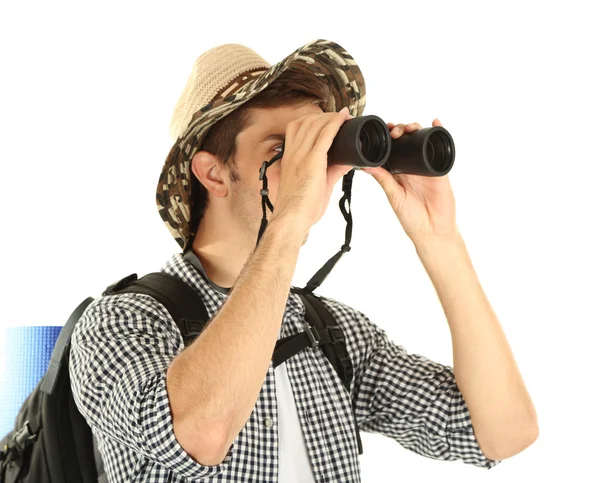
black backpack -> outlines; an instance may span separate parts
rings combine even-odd
[[[75,325],[94,298],[88,297],[73,312],[58,336],[47,371],[35,388],[25,400],[16,418],[14,429],[0,441],[0,483],[32,482],[37,483],[96,483],[98,478],[91,429],[76,407],[71,390],[68,366],[69,360],[70,338]],[[305,331],[277,341],[272,359],[274,368],[305,348],[319,346],[333,366],[349,392],[353,373],[352,364],[346,349],[343,332],[318,296],[306,290],[292,287],[291,291],[301,297],[306,310]],[[200,333],[208,322],[208,314],[202,299],[194,289],[177,277],[161,272],[153,272],[139,279],[135,273],[128,276],[109,286],[102,295],[131,292],[151,295],[166,307],[176,323],[187,347]],[[356,434],[359,453],[363,453],[358,426],[355,419]]]

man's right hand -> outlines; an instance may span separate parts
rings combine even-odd
[[[308,232],[315,223],[320,220],[326,210],[334,187],[339,179],[354,167],[346,165],[327,165],[327,154],[336,135],[344,122],[353,118],[346,109],[336,113],[307,114],[287,124],[286,129],[284,154],[281,160],[281,172],[277,196],[273,208],[273,218],[290,218],[296,226]]]

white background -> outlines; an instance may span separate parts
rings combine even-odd
[[[243,43],[273,64],[312,39],[325,38],[341,44],[357,61],[366,79],[367,103],[365,114],[376,114],[388,122],[418,122],[426,128],[437,116],[455,139],[457,155],[450,177],[457,203],[458,222],[481,283],[500,320],[539,415],[540,437],[533,446],[489,471],[457,462],[438,461],[418,456],[379,434],[362,433],[364,451],[361,460],[363,481],[527,482],[553,480],[598,481],[598,378],[597,344],[599,332],[598,177],[600,170],[598,67],[600,40],[595,2],[315,2],[306,0],[299,3],[213,2],[33,2],[3,3],[0,12],[0,151],[2,190],[1,283],[0,325],[63,325],[73,309],[87,296],[98,296],[106,286],[125,275],[158,270],[179,248],[159,217],[154,200],[158,176],[171,144],[168,131],[171,113],[196,58],[205,50],[224,43]],[[360,309],[406,349],[452,365],[451,335],[431,281],[376,181],[364,172],[354,176],[352,246],[318,292]],[[302,286],[342,244],[345,224],[339,209],[341,182],[334,191],[329,209],[302,250],[293,283]]]

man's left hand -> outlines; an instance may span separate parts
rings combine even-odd
[[[443,176],[432,177],[419,175],[405,174],[392,174],[381,166],[376,168],[361,168],[365,172],[371,174],[382,186],[395,213],[406,233],[415,244],[422,241],[453,236],[459,234],[456,222],[456,212],[454,195],[447,174]],[[397,139],[401,136],[423,128],[419,123],[401,124],[387,123],[392,139]],[[443,126],[438,118],[433,121],[432,126]]]

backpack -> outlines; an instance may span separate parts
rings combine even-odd
[[[76,407],[71,390],[68,366],[69,362],[70,338],[75,325],[94,298],[88,297],[75,309],[62,329],[55,344],[47,371],[34,389],[25,400],[17,415],[14,428],[0,442],[0,483],[34,482],[39,483],[97,483],[98,473],[95,461],[92,431]],[[293,286],[290,291],[299,295],[306,309],[304,331],[277,341],[272,358],[274,368],[305,348],[319,346],[333,366],[349,393],[353,372],[352,364],[346,349],[343,332],[318,296]],[[102,295],[111,295],[119,293],[138,293],[150,295],[166,307],[177,325],[187,346],[200,334],[209,319],[203,300],[196,291],[181,279],[163,272],[152,272],[140,278],[134,273],[108,286]],[[363,452],[358,426],[354,415],[359,455]]]

